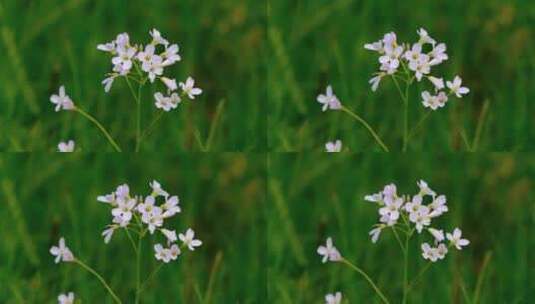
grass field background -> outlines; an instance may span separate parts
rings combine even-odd
[[[420,179],[426,180],[432,189],[447,196],[450,211],[432,223],[448,230],[459,227],[472,243],[462,251],[451,250],[444,261],[436,262],[410,295],[408,303],[471,303],[480,277],[480,303],[531,303],[535,293],[535,238],[533,234],[535,227],[535,197],[532,190],[535,171],[535,161],[527,155],[493,154],[487,156],[466,154],[434,156],[429,154],[399,155],[394,156],[376,154],[327,156],[315,153],[302,155],[271,156],[269,162],[268,199],[270,203],[268,212],[269,288],[271,303],[323,303],[325,294],[341,290],[347,303],[381,303],[371,288],[361,276],[342,265],[331,263],[322,264],[316,249],[330,235],[343,256],[366,271],[389,298],[391,303],[401,303],[403,257],[393,233],[384,231],[376,245],[370,241],[368,233],[379,218],[376,206],[363,200],[364,195],[378,192],[385,185],[392,182],[398,184],[398,193],[413,194],[419,191],[415,183]],[[417,237],[410,246],[409,278],[413,278],[424,262]],[[488,257],[489,261],[482,277],[484,260]]]
[[[1,0],[0,5],[0,106],[0,151],[54,151],[59,140],[74,139],[83,151],[112,151],[111,147],[95,127],[79,115],[65,112],[56,113],[49,99],[63,83],[75,104],[97,117],[125,150],[133,150],[135,130],[135,103],[124,80],[114,83],[111,93],[105,94],[101,82],[112,68],[109,55],[96,49],[97,44],[113,40],[119,32],[129,32],[133,42],[149,43],[149,30],[157,27],[168,40],[179,44],[182,61],[166,70],[166,74],[182,82],[190,74],[205,93],[193,103],[186,102],[165,115],[156,131],[144,143],[141,151],[197,151],[201,149],[196,138],[196,133],[204,145],[213,127],[211,151],[239,151],[264,150],[266,143],[266,109],[265,34],[266,10],[263,1],[236,1],[232,0],[212,1],[125,1],[51,0],[31,1]],[[146,127],[155,115],[153,92],[146,88],[142,96],[143,111],[142,125]]]
[[[461,100],[450,100],[446,107],[435,112],[411,142],[409,151],[468,151],[462,139],[463,132],[468,142],[473,145],[477,127],[481,120],[481,133],[478,149],[484,151],[528,151],[534,149],[535,137],[534,109],[535,89],[533,83],[535,60],[532,50],[535,46],[533,27],[535,16],[535,5],[530,1],[475,0],[429,1],[412,0],[406,1],[385,0],[283,1],[270,1],[267,41],[270,57],[269,80],[269,147],[276,151],[321,151],[328,140],[341,139],[347,149],[354,151],[379,151],[380,149],[366,130],[346,114],[331,111],[323,113],[316,99],[317,94],[324,92],[327,85],[332,84],[335,92],[345,106],[359,114],[373,126],[392,150],[401,150],[403,107],[392,79],[382,82],[377,92],[372,93],[368,81],[379,67],[377,54],[363,49],[364,44],[379,40],[386,32],[395,31],[402,42],[414,42],[417,38],[416,30],[422,26],[436,39],[447,44],[450,59],[435,69],[433,74],[451,79],[458,73],[472,92]],[[421,103],[420,93],[424,87],[410,91],[410,126],[414,126],[425,111]],[[486,103],[489,110],[480,120]]]
[[[98,195],[109,193],[119,184],[128,183],[132,193],[147,195],[150,190],[148,183],[156,178],[168,192],[179,195],[183,212],[165,223],[168,227],[182,231],[191,226],[204,244],[194,252],[186,252],[176,261],[165,266],[145,292],[142,303],[260,303],[266,299],[265,262],[265,225],[264,206],[266,161],[264,156],[189,154],[172,157],[148,154],[133,156],[128,160],[116,155],[55,156],[47,154],[0,155],[0,230],[3,234],[0,249],[0,303],[56,303],[59,292],[73,291],[84,303],[112,303],[110,298],[97,280],[79,267],[66,263],[54,264],[54,257],[49,254],[49,248],[63,236],[75,255],[102,273],[125,303],[133,303],[132,293],[135,287],[135,255],[124,232],[117,231],[107,246],[100,235],[105,226],[111,222],[110,208],[95,200]],[[147,240],[143,245],[142,278],[146,277],[157,263]],[[160,158],[159,162],[147,161],[154,157]]]

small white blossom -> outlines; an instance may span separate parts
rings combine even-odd
[[[170,43],[169,42],[161,36],[161,34],[158,30],[154,29],[149,32],[149,33],[153,39],[151,43],[151,44],[156,45],[160,44],[166,46]]]
[[[364,197],[364,199],[369,202],[379,203],[382,202],[383,198],[383,193],[381,192],[378,193],[367,195]]]
[[[62,84],[59,89],[59,95],[54,94],[50,97],[50,101],[54,104],[56,105],[55,110],[57,112],[63,109],[64,110],[71,110],[75,109],[74,103],[73,103],[71,99],[65,92],[65,88]]]
[[[177,84],[175,79],[171,79],[166,77],[161,77],[160,80],[167,86],[168,90],[169,91],[173,91],[177,90]]]
[[[430,44],[435,45],[436,41],[428,35],[428,33],[425,29],[421,28],[417,31],[417,33],[420,37],[419,42],[421,44],[426,44],[426,43]]]
[[[325,297],[325,304],[341,304],[342,299],[342,295],[341,292],[337,292],[334,294],[327,294]]]
[[[137,50],[134,48],[127,45],[117,47],[117,56],[112,58],[112,62],[117,70],[121,75],[126,75],[131,69],[133,65],[133,60],[136,54]]]
[[[124,226],[129,225],[128,224],[132,218],[132,212],[135,207],[137,203],[135,199],[121,198],[117,200],[117,204],[115,208],[113,209],[112,210],[112,214],[118,221],[120,225],[124,227]]]
[[[459,228],[455,228],[452,234],[447,232],[446,236],[450,243],[454,246],[459,250],[461,250],[463,246],[466,246],[470,244],[470,241],[462,238],[462,232]]]
[[[58,297],[58,304],[73,304],[74,302],[75,296],[73,292],[69,292],[68,294],[60,294]]]
[[[155,254],[155,258],[164,262],[165,263],[167,263],[171,261],[171,253],[169,249],[165,248],[160,244],[155,244],[157,245],[154,245]]]
[[[162,196],[167,197],[169,194],[162,188],[160,183],[158,181],[154,180],[148,185],[152,188],[152,195],[155,196]]]
[[[428,228],[428,230],[432,235],[435,239],[435,243],[439,243],[441,242],[445,239],[443,230],[440,230],[432,228]]]
[[[334,142],[328,142],[325,144],[326,152],[341,152],[342,148],[342,144],[341,140],[337,140]]]
[[[165,237],[167,238],[168,244],[171,243],[173,243],[177,241],[177,235],[175,230],[161,229],[160,230]]]
[[[187,246],[189,250],[194,251],[196,246],[197,247],[198,247],[202,245],[202,241],[198,240],[199,239],[194,239],[195,234],[193,230],[190,228],[188,228],[185,234],[180,233],[179,235],[179,239]]]
[[[430,216],[433,217],[437,217],[448,211],[448,208],[446,204],[446,196],[444,195],[439,195],[438,197],[434,199],[432,203],[428,206],[431,210]]]
[[[468,94],[471,91],[466,87],[462,87],[462,80],[459,76],[455,76],[453,82],[447,81],[446,84],[453,94],[454,94],[459,98],[461,98],[463,94],[464,95]]]
[[[75,148],[75,142],[72,140],[67,141],[69,142],[60,142],[58,145],[58,151],[61,152],[74,152]]]
[[[155,104],[156,108],[162,109],[162,110],[167,112],[173,109],[177,108],[177,107],[180,102],[180,98],[176,99],[175,97],[168,97],[159,92],[158,92],[154,95],[155,101],[156,99]]]
[[[338,110],[341,109],[341,104],[337,97],[334,94],[331,85],[328,85],[326,89],[326,93],[325,95],[321,94],[317,96],[317,102],[323,104],[322,111],[326,111],[328,109],[334,110]]]
[[[435,250],[436,250],[436,254],[438,259],[444,259],[448,251],[448,250],[445,244],[442,243],[437,246]]]
[[[173,216],[176,214],[181,212],[181,209],[179,205],[178,207],[179,201],[178,196],[172,196],[170,197],[166,196],[165,201],[165,203],[161,205],[162,210],[164,211],[163,216],[164,218],[168,218]]]
[[[167,67],[168,66],[172,65],[177,62],[181,61],[181,56],[177,53],[179,52],[179,48],[177,44],[173,44],[172,46],[166,47],[166,49],[161,55],[162,59],[164,60],[162,64]]]
[[[155,206],[150,213],[144,213],[142,216],[142,222],[143,222],[148,225],[148,229],[151,234],[153,234],[156,228],[162,227],[164,219],[162,209],[159,207]]]
[[[431,76],[428,76],[427,79],[434,85],[435,89],[435,91],[438,91],[444,89],[444,82],[443,78],[439,78]]]
[[[448,55],[446,53],[446,44],[442,43],[441,43],[436,46],[433,49],[429,54],[431,60],[429,64],[433,66],[437,65],[448,59]]]
[[[109,52],[111,53],[115,52],[116,48],[116,42],[114,41],[111,42],[103,44],[99,44],[97,47],[97,49],[105,52]]]
[[[420,195],[430,195],[434,197],[436,194],[428,185],[424,180],[421,180],[417,182],[417,184],[420,190]]]
[[[105,244],[109,243],[109,242],[111,239],[116,228],[117,227],[112,225],[108,227],[110,228],[105,229],[102,233],[102,235],[104,238],[104,240]]]
[[[65,245],[65,241],[63,237],[61,237],[59,241],[59,242],[58,246],[52,246],[50,249],[50,253],[56,257],[55,259],[55,263],[58,263],[62,261],[67,262],[69,262],[74,261],[74,257],[72,253],[69,248]]]
[[[438,254],[436,248],[431,247],[428,243],[423,243],[421,246],[422,251],[422,255],[424,259],[429,260],[433,262],[436,262],[438,258]]]
[[[115,75],[107,78],[102,81],[102,85],[104,85],[105,94],[106,93],[108,93],[110,91],[114,81],[117,76]]]
[[[184,94],[186,94],[191,100],[195,99],[195,96],[198,95],[202,94],[202,90],[200,88],[196,88],[194,87],[195,83],[195,81],[192,77],[188,77],[185,83],[181,82],[179,84]]]
[[[319,246],[317,249],[317,253],[322,256],[323,256],[322,262],[325,263],[328,261],[332,261],[334,262],[339,261],[341,260],[341,256],[337,248],[333,246],[332,238],[328,237],[326,241],[326,245],[324,246]]]
[[[374,77],[369,80],[369,85],[370,83],[372,87],[371,88],[374,93],[377,89],[381,81],[383,76],[385,75],[381,74],[378,74],[378,75]]]
[[[400,209],[403,204],[403,198],[396,198],[392,196],[386,196],[384,199],[385,206],[379,209],[379,213],[381,217],[380,221],[390,226],[394,225],[397,221],[400,215]]]
[[[422,103],[426,108],[430,108],[433,110],[435,110],[442,106],[441,105],[441,104],[436,96],[431,95],[428,91],[424,91],[421,95],[423,100],[422,99]]]
[[[370,231],[369,234],[371,238],[372,243],[376,243],[382,231],[383,227],[384,226],[378,226]]]
[[[364,47],[365,49],[378,52],[379,53],[384,53],[383,42],[382,40],[376,42],[365,44]]]
[[[423,230],[424,226],[429,226],[431,222],[431,218],[429,208],[426,206],[420,206],[416,212],[413,212],[409,214],[409,220],[414,223],[417,231],[419,234]]]

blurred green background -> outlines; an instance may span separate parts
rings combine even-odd
[[[142,303],[261,303],[266,297],[265,266],[265,179],[266,157],[261,155],[226,154],[219,156],[208,154],[187,154],[171,157],[143,153],[126,160],[117,154],[55,156],[50,154],[0,155],[0,228],[2,239],[0,250],[0,303],[56,303],[59,292],[73,291],[84,303],[112,303],[105,291],[97,280],[79,267],[64,263],[57,265],[48,250],[63,235],[75,255],[102,273],[126,304],[133,302],[132,294],[135,283],[135,255],[124,232],[117,231],[109,244],[105,245],[100,233],[111,220],[110,208],[96,201],[96,196],[111,192],[119,184],[128,183],[132,193],[147,195],[150,190],[148,183],[154,179],[160,181],[164,189],[179,196],[183,212],[165,223],[180,232],[191,226],[204,244],[194,252],[186,252],[176,261],[165,266],[146,290]],[[143,245],[144,250],[142,278],[157,264],[147,240]],[[161,161],[157,162],[149,161],[157,156]]]
[[[534,40],[535,5],[533,1],[515,0],[453,0],[449,1],[343,0],[290,1],[272,0],[269,4],[269,17],[267,40],[270,57],[268,76],[269,90],[269,147],[276,151],[323,150],[325,142],[340,138],[351,151],[381,150],[364,128],[344,113],[330,112],[322,113],[316,98],[330,83],[344,105],[362,116],[374,127],[392,150],[401,150],[402,130],[402,106],[395,86],[391,80],[382,82],[377,92],[372,93],[368,81],[379,67],[377,54],[363,49],[364,44],[380,40],[385,32],[396,31],[400,42],[414,42],[417,38],[416,30],[422,26],[436,39],[447,44],[450,59],[434,70],[434,74],[451,79],[458,73],[472,92],[461,100],[450,100],[446,107],[435,112],[411,142],[408,150],[421,151],[432,149],[450,151],[467,150],[460,135],[463,131],[471,144],[486,101],[488,101],[488,113],[482,121],[479,151],[527,151],[535,148],[535,109],[532,102],[535,98],[534,73],[535,69]],[[425,111],[421,103],[420,93],[424,87],[411,90],[410,123],[412,127]]]
[[[344,257],[361,267],[369,274],[393,303],[401,303],[403,256],[392,233],[383,233],[376,244],[371,243],[368,233],[379,218],[377,207],[363,200],[364,195],[378,192],[385,185],[392,182],[398,184],[398,193],[413,194],[419,191],[415,183],[420,179],[426,180],[432,189],[447,196],[450,211],[432,223],[448,231],[459,226],[471,244],[461,251],[451,251],[444,260],[434,264],[410,296],[409,303],[472,303],[464,298],[463,287],[468,298],[472,300],[486,255],[490,258],[485,276],[481,278],[480,303],[531,303],[535,293],[535,195],[532,190],[535,173],[535,160],[529,155],[498,154],[482,155],[463,154],[434,156],[427,154],[399,155],[394,156],[378,154],[328,156],[318,153],[270,157],[268,185],[270,206],[268,211],[269,285],[268,289],[272,303],[324,303],[324,294],[341,291],[348,303],[381,303],[365,280],[352,270],[335,263],[322,264],[316,249],[330,235]],[[410,247],[412,256],[408,272],[411,279],[425,262],[421,255],[418,239],[414,239]]]
[[[65,84],[68,93],[76,104],[98,118],[125,150],[133,150],[135,130],[135,103],[124,80],[115,82],[110,94],[105,94],[101,82],[112,68],[110,55],[96,49],[97,44],[113,40],[119,32],[129,32],[132,42],[149,43],[149,30],[157,27],[170,42],[179,43],[182,60],[164,72],[182,82],[190,74],[205,93],[193,103],[182,103],[179,108],[166,114],[158,127],[142,147],[142,151],[160,151],[167,148],[176,151],[198,151],[200,147],[195,138],[197,131],[203,143],[207,140],[211,127],[215,130],[211,150],[220,151],[264,151],[267,141],[265,107],[266,103],[265,40],[266,9],[265,2],[248,0],[196,1],[179,1],[158,0],[150,1],[129,1],[49,0],[37,1],[1,0],[0,7],[0,151],[54,151],[58,142],[73,138],[84,151],[112,151],[111,147],[95,127],[79,115],[64,112],[56,113],[49,99],[51,94],[56,93],[60,85]],[[150,89],[145,88],[143,94],[143,110],[142,125],[147,126],[157,112]],[[222,106],[219,121],[216,114],[218,106]]]

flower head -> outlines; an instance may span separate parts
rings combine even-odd
[[[58,297],[58,304],[73,304],[74,302],[75,297],[73,292],[69,292],[68,294],[60,294]]]
[[[69,142],[60,142],[58,145],[58,151],[61,152],[74,152],[75,146],[75,142],[72,140],[67,141]]]
[[[328,261],[332,261],[334,262],[339,261],[341,260],[341,256],[338,250],[333,244],[332,238],[328,237],[326,241],[326,245],[324,246],[322,245],[317,248],[317,253],[322,256],[323,256],[322,262],[325,263]]]
[[[196,246],[197,247],[198,247],[202,245],[202,241],[195,239],[194,238],[195,234],[193,230],[190,228],[188,228],[185,234],[180,233],[179,235],[179,239],[187,246],[189,250],[194,251]]]
[[[462,238],[462,232],[459,228],[455,228],[453,232],[454,233],[447,233],[446,236],[447,238],[450,242],[456,249],[460,250],[463,249],[461,248],[470,244],[470,241]]]
[[[55,110],[57,112],[63,109],[64,110],[74,110],[75,108],[74,104],[71,99],[65,92],[65,88],[66,87],[62,86],[59,89],[59,95],[54,94],[50,97],[50,101],[54,104],[56,105]]]
[[[181,82],[179,84],[184,94],[185,94],[190,98],[188,99],[194,100],[196,95],[198,95],[202,94],[202,90],[200,88],[196,88],[194,87],[195,83],[195,81],[192,77],[188,77],[185,83]]]
[[[446,84],[453,94],[454,94],[459,98],[461,98],[463,94],[464,95],[468,94],[471,91],[466,87],[462,87],[462,80],[459,76],[455,76],[453,82],[447,81]]]
[[[342,142],[339,140],[334,141],[336,142],[327,142],[325,146],[326,150],[326,152],[341,152],[342,148]]]
[[[334,96],[333,90],[331,85],[328,85],[326,89],[326,94],[324,95],[322,94],[318,95],[317,100],[319,103],[323,104],[322,111],[326,111],[328,109],[334,110],[338,110],[341,109],[341,104],[335,94]]]
[[[341,292],[337,292],[334,294],[327,294],[325,297],[325,304],[340,304],[342,300],[342,296]]]
[[[50,253],[57,258],[55,258],[55,263],[58,263],[62,261],[66,262],[70,262],[74,261],[74,257],[72,253],[69,248],[65,245],[65,241],[63,237],[61,237],[59,241],[59,242],[58,246],[52,246],[50,249]]]

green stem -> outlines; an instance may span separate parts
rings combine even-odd
[[[408,139],[412,138],[412,137],[421,126],[427,119],[430,115],[432,111],[430,109],[411,130],[409,133]]]
[[[409,289],[408,288],[408,254],[409,252],[408,243],[410,236],[411,235],[407,235],[405,242],[405,246],[406,250],[404,252],[404,273],[403,292],[403,298],[402,302],[403,304],[407,303],[407,297]]]
[[[130,241],[134,250],[136,253],[136,255],[138,251],[134,241],[127,227],[125,227],[125,230]]]
[[[407,289],[409,290],[413,288],[418,282],[419,280],[423,275],[430,267],[432,264],[432,262],[428,262],[422,269],[408,285]]]
[[[117,152],[122,152],[121,148],[118,145],[113,139],[106,129],[92,116],[81,109],[77,107],[73,110],[79,113],[83,116],[89,120],[98,127],[99,130],[104,134],[107,139]]]
[[[396,226],[392,226],[393,231],[398,242],[403,252],[407,251],[406,250],[402,243],[400,238],[395,227]]]
[[[165,263],[160,263],[151,273],[143,283],[141,283],[141,285],[137,292],[138,294],[142,292],[145,288],[148,283],[150,283],[150,282],[155,275],[157,274],[164,264]]]
[[[137,251],[136,256],[136,290],[135,303],[138,304],[139,302],[140,289],[141,285],[140,279],[141,265],[141,254],[142,236],[140,235],[138,239]]]
[[[365,272],[344,258],[342,258],[340,262],[347,265],[348,266],[363,276],[372,287],[384,303],[389,304],[389,302],[382,292]]]
[[[409,111],[408,92],[410,84],[411,83],[407,82],[405,90],[404,105],[404,133],[403,148],[403,152],[406,152],[408,144],[409,137],[408,136],[408,129]]]
[[[122,303],[120,299],[119,298],[110,287],[102,277],[94,270],[81,261],[75,258],[74,263],[75,263],[79,265],[86,270],[92,274],[103,284],[106,289],[110,294],[115,301],[116,302],[120,304]]]
[[[138,91],[137,96],[130,82],[128,77],[125,77],[126,81],[131,93],[134,98],[136,102],[136,110],[137,108],[136,115],[136,141],[135,152],[139,152],[139,147],[141,134],[140,130],[141,110],[141,106],[140,97],[142,84],[140,83],[138,87]]]
[[[141,133],[140,141],[150,134],[150,133],[157,123],[163,116],[165,112],[163,110],[158,113],[158,114],[153,120],[148,127],[144,130],[142,134]]]
[[[382,148],[385,152],[389,152],[389,150],[387,147],[380,138],[370,125],[363,119],[360,116],[346,108],[347,107],[342,106],[340,110],[348,114],[362,124],[370,133],[374,138],[376,141]]]

